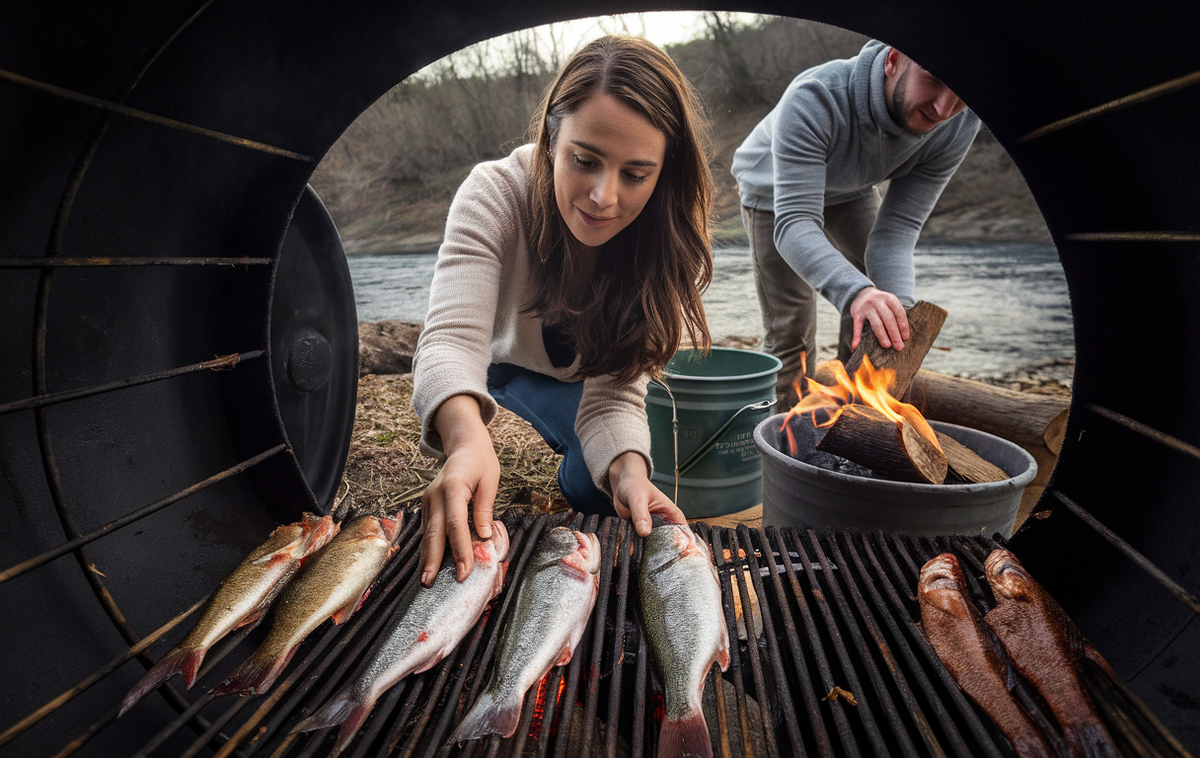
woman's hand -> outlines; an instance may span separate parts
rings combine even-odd
[[[447,459],[422,497],[423,536],[422,541],[423,565],[421,581],[426,587],[432,585],[441,565],[447,539],[456,564],[456,579],[461,582],[471,573],[473,566],[469,505],[473,504],[473,520],[478,536],[483,539],[491,538],[492,511],[499,483],[500,467],[490,436],[483,422],[478,401],[470,395],[456,395],[446,400],[435,414],[433,425],[441,436]]]
[[[649,480],[649,473],[646,462],[641,454],[628,450],[616,458],[609,468],[609,478],[615,510],[620,517],[631,521],[637,534],[645,538],[652,529],[650,516],[657,513],[670,523],[685,524],[687,519],[679,508]]]
[[[897,296],[868,285],[855,296],[849,312],[853,318],[853,331],[851,349],[857,348],[860,341],[864,319],[868,321],[881,347],[902,350],[904,346],[904,341],[910,338],[909,325],[905,311]]]

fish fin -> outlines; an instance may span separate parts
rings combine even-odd
[[[360,595],[337,610],[332,616],[333,623],[336,625],[341,625],[350,618],[362,605],[368,598],[370,587]]]
[[[266,692],[286,667],[300,645],[296,645],[282,655],[272,659],[255,653],[218,686],[212,692],[214,697],[237,693],[256,695]]]
[[[253,610],[234,626],[230,631],[235,631],[244,628],[248,632],[256,628],[265,616],[269,607],[269,603],[264,603]]]
[[[712,758],[712,745],[706,722],[702,710],[696,709],[692,714],[678,720],[667,719],[663,721],[660,733],[657,758]]]
[[[523,703],[523,698],[498,698],[490,692],[483,692],[451,736],[451,742],[461,743],[474,740],[489,734],[498,734],[506,738],[514,734],[519,724]]]
[[[571,660],[573,656],[573,649],[569,644],[564,646],[555,662],[550,667],[561,666],[568,664]]]
[[[1121,681],[1115,672],[1097,649],[1085,640],[1082,645],[1084,657],[1098,668],[1114,682]]]
[[[1072,756],[1083,756],[1087,758],[1117,758],[1118,754],[1110,736],[1100,721],[1096,720],[1087,723],[1074,725],[1063,729],[1063,735]]]
[[[329,755],[331,758],[340,754],[342,750],[353,738],[372,710],[375,703],[374,699],[357,700],[354,696],[354,688],[352,684],[344,689],[312,715],[298,723],[292,730],[292,734],[340,725],[339,735]]]
[[[147,694],[160,686],[175,674],[183,673],[188,689],[194,682],[198,670],[207,650],[187,651],[177,648],[170,651],[155,664],[130,691],[122,701],[118,716],[122,715]]]

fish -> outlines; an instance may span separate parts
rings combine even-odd
[[[290,661],[303,640],[326,620],[332,618],[334,624],[341,624],[348,620],[365,600],[379,573],[398,549],[397,541],[402,523],[402,513],[393,518],[368,515],[356,517],[340,530],[339,534],[311,559],[296,578],[280,595],[268,634],[256,651],[212,692],[214,696],[238,693],[256,695],[267,691]]]
[[[730,639],[724,619],[720,585],[709,547],[685,525],[662,523],[654,527],[644,541],[638,579],[640,613],[654,667],[664,687],[664,712],[657,755],[661,758],[688,756],[712,758],[712,746],[701,703],[706,677],[715,661],[724,672],[730,663]]]
[[[598,594],[601,553],[598,537],[559,526],[552,529],[541,539],[518,589],[513,611],[502,632],[494,667],[488,685],[452,735],[451,742],[464,742],[492,733],[510,737],[517,729],[526,692],[554,667],[569,663],[588,622]]]
[[[1029,715],[1009,692],[1016,679],[1002,646],[971,600],[958,559],[953,553],[942,553],[928,561],[921,569],[918,584],[918,598],[924,634],[961,689],[982,709],[1011,744],[1019,758],[1036,757],[1056,758],[1055,752]]]
[[[985,574],[997,604],[983,618],[999,638],[1018,672],[1030,682],[1050,709],[1062,731],[1071,757],[1116,757],[1117,750],[1082,682],[1080,669],[1085,659],[1089,659],[1115,680],[1116,676],[1098,651],[1089,644],[1059,605],[1007,549],[996,549],[991,552],[985,562]]]
[[[154,665],[123,699],[118,716],[122,715],[148,693],[176,674],[182,674],[186,689],[192,688],[208,650],[229,633],[244,627],[254,628],[260,623],[274,599],[289,582],[307,559],[332,539],[339,532],[339,525],[328,515],[320,517],[304,512],[300,521],[276,527],[264,542],[251,551],[218,585],[189,633]]]
[[[474,536],[472,543],[474,569],[461,583],[456,580],[456,567],[450,556],[446,556],[432,585],[427,588],[415,579],[408,587],[380,636],[383,641],[359,675],[319,709],[292,729],[292,734],[340,725],[339,733],[329,757],[336,757],[353,738],[383,693],[409,675],[429,670],[452,651],[479,620],[489,601],[498,595],[503,587],[509,541],[507,530],[500,521],[492,521],[492,537],[484,541]]]

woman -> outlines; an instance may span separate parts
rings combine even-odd
[[[697,96],[665,52],[642,39],[609,36],[593,41],[570,59],[551,84],[531,129],[534,140],[503,159],[478,165],[459,189],[451,208],[433,279],[426,323],[415,354],[413,405],[422,423],[422,450],[445,461],[423,498],[423,584],[432,584],[449,540],[460,582],[472,571],[468,506],[480,537],[488,538],[500,470],[487,428],[499,403],[527,419],[563,458],[558,480],[569,505],[582,512],[613,514],[632,520],[637,534],[649,534],[651,512],[682,524],[684,515],[650,480],[650,442],[644,403],[647,380],[664,368],[685,334],[703,350],[711,345],[700,295],[713,276],[708,219],[714,193],[706,155],[708,126]]]

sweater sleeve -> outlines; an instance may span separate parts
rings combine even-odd
[[[486,388],[486,373],[491,360],[491,343],[505,257],[519,242],[524,185],[513,181],[500,167],[503,161],[478,165],[461,185],[449,209],[444,240],[440,248],[430,288],[430,302],[425,324],[413,358],[413,406],[422,424],[420,451],[441,461],[445,456],[442,440],[431,422],[442,403],[454,395],[465,394],[475,397],[480,404],[484,423],[489,425],[498,408]]]
[[[906,309],[916,304],[916,294],[913,252],[921,231],[944,189],[969,150],[978,127],[978,119],[963,117],[950,139],[927,147],[928,158],[917,163],[910,172],[892,179],[883,200],[863,256],[868,278],[879,288],[896,295]]]
[[[773,143],[775,228],[774,241],[781,256],[805,281],[843,312],[857,292],[873,283],[853,266],[825,237],[823,230],[827,162],[831,146],[836,144],[835,130],[844,126],[833,97],[823,85],[813,82],[794,88],[781,103]]]
[[[641,454],[646,461],[648,472],[654,473],[650,453],[650,435],[646,412],[645,400],[648,377],[643,375],[633,381],[625,384],[614,382],[611,376],[592,377],[585,379],[575,430],[581,442],[585,462],[596,486],[607,495],[612,495],[607,471],[613,460],[624,452],[631,451]]]

